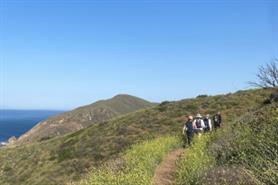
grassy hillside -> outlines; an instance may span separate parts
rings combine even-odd
[[[249,90],[221,96],[202,97],[174,102],[165,102],[160,105],[153,108],[132,113],[125,116],[101,123],[95,124],[86,129],[81,130],[72,134],[38,143],[31,144],[14,148],[0,150],[0,156],[1,160],[0,167],[0,184],[7,185],[18,185],[35,185],[60,185],[70,181],[79,180],[82,175],[110,160],[116,159],[124,151],[134,144],[147,139],[150,139],[165,135],[179,135],[184,121],[184,115],[192,114],[198,112],[203,113],[214,113],[221,110],[225,121],[224,124],[233,120],[245,112],[258,108],[269,95],[272,90]]]
[[[85,128],[95,123],[105,121],[112,118],[132,112],[137,110],[151,107],[155,105],[155,104],[149,102],[139,98],[133,96],[127,95],[117,95],[111,99],[99,101],[95,103],[75,109],[75,110],[68,112],[62,114],[44,121],[38,124],[33,128],[19,138],[16,144],[22,144],[30,142],[39,141],[49,139],[53,137],[62,135]]]
[[[179,165],[177,173],[177,185],[200,185],[204,184],[217,185],[278,185],[278,103],[274,103],[271,105],[266,105],[258,110],[249,112],[219,132],[215,134],[204,137],[195,140],[194,146],[186,150],[183,157],[178,162]]]
[[[94,170],[89,174],[87,179],[83,180],[79,185],[142,185],[151,185],[155,169],[160,163],[167,154],[172,150],[180,147],[181,142],[177,137],[171,136],[166,136],[134,145],[132,148],[123,153],[125,154],[115,161],[110,162],[103,166],[99,169]]]
[[[258,110],[249,112],[245,114],[234,122],[230,123],[223,129],[199,137],[195,137],[193,146],[184,150],[183,155],[176,163],[178,167],[176,173],[176,185],[263,185],[274,185],[278,184],[278,114],[278,102],[271,105],[265,105]],[[165,136],[160,138],[133,146],[131,149],[126,151],[122,157],[112,162],[108,162],[104,167],[92,171],[86,179],[74,185],[151,185],[155,167],[160,163],[162,158],[173,149],[180,147],[181,141],[176,137],[169,137]]]

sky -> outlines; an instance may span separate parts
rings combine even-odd
[[[206,0],[183,0],[133,0],[77,0],[0,0],[0,107],[18,109],[52,109],[67,110],[102,99],[110,98],[117,94],[131,94],[155,102],[160,102],[166,100],[176,100],[194,97],[201,94],[213,95],[234,92],[238,90],[250,88],[247,82],[254,79],[258,67],[278,56],[278,1],[272,0],[235,0],[231,1]]]

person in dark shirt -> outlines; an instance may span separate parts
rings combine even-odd
[[[212,131],[212,126],[210,116],[208,113],[204,119],[204,121],[205,127],[204,132],[207,132],[205,133]]]
[[[213,117],[214,127],[215,129],[220,128],[221,128],[222,120],[221,112],[219,112]]]
[[[191,145],[194,134],[195,129],[196,131],[196,126],[194,122],[193,121],[193,116],[188,116],[188,120],[185,124],[183,128],[183,133],[185,140],[184,140],[186,144],[186,140],[189,146],[190,145]],[[184,146],[185,148],[185,143]]]

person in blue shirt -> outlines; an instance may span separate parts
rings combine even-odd
[[[196,126],[194,122],[193,121],[193,116],[188,116],[188,119],[183,128],[184,142],[185,142],[184,145],[185,148],[185,144],[187,140],[188,145],[191,145],[192,144],[192,140],[194,135],[195,129],[196,131]]]

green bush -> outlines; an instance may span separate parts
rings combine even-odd
[[[209,96],[205,94],[204,94],[200,95],[199,95],[195,98],[205,98]]]
[[[274,185],[278,184],[278,117],[278,105],[274,105],[265,108],[264,107],[262,111],[258,111],[254,113],[249,115],[245,120],[238,122],[233,131],[233,139],[230,143],[230,149],[226,151],[228,156],[226,161],[222,162],[231,165],[235,164],[243,167],[245,171],[253,180],[257,184],[261,184]]]

